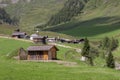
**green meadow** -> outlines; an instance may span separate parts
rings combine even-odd
[[[23,61],[12,59],[8,59],[7,56],[9,54],[17,48],[22,47],[26,49],[28,46],[33,45],[33,43],[27,42],[11,39],[0,38],[0,80],[57,80],[55,79],[60,80],[120,80],[120,72],[116,70],[107,68],[107,67],[100,66],[98,65],[94,66],[90,66],[85,63],[82,62],[78,60],[76,61],[77,63],[77,65],[71,66],[66,66],[62,64],[53,63],[37,62],[33,62]],[[64,53],[68,51],[69,49],[64,48],[60,47],[58,47],[59,49],[58,55],[57,57],[62,60],[64,59]],[[98,58],[98,62],[100,63],[100,61]],[[73,61],[75,61],[74,59]]]
[[[68,65],[60,64],[53,62],[39,62],[17,60],[12,58],[7,57],[18,49],[22,47],[26,50],[29,45],[36,45],[30,42],[12,39],[10,38],[0,38],[0,80],[120,80],[120,71],[113,69],[107,68],[105,65],[105,60],[100,57],[96,57],[94,60],[95,65],[91,66],[84,62],[81,62],[80,59],[81,55],[73,50],[71,49],[66,48],[57,46],[59,50],[57,54],[57,58],[60,60],[69,62],[75,62],[78,64],[76,65]],[[47,26],[44,32],[40,30],[39,34],[43,36],[56,37],[71,39],[76,39],[74,38],[80,39],[86,37],[89,39],[91,43],[95,43],[99,41],[103,38],[107,36],[109,37],[113,37],[119,40],[119,46],[120,44],[120,4],[120,0],[90,0],[86,5],[84,9],[83,10],[83,14],[80,14],[72,18],[71,22],[62,23],[58,25],[52,26]],[[28,33],[28,35],[35,33],[34,28],[35,27],[39,25],[44,24],[49,20],[51,16],[57,13],[63,6],[66,0],[33,0],[29,3],[25,3],[24,0],[20,0],[20,3],[15,4],[11,4],[5,8],[7,12],[11,15],[11,17],[15,16],[20,19],[20,23],[18,28]],[[16,27],[3,23],[4,24],[0,24],[0,35],[9,35],[9,37],[12,33],[16,28]],[[114,51],[113,52],[114,58],[119,64],[120,62],[120,47],[119,47]],[[82,49],[83,44],[76,44],[60,43],[56,43],[58,44]],[[69,59],[65,59],[65,55],[66,53],[70,53],[68,55]],[[71,58],[75,56],[77,56],[77,58]]]

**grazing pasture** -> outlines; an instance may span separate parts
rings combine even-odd
[[[31,45],[33,45],[32,43],[28,42],[20,41],[12,39],[8,39],[0,38],[0,80],[57,80],[55,79],[60,80],[120,80],[120,72],[116,70],[107,68],[102,66],[93,66],[93,67],[86,64],[78,60],[76,61],[77,63],[77,65],[73,66],[66,66],[64,65],[51,62],[50,63],[40,62],[32,62],[16,60],[12,59],[8,59],[7,56],[10,52],[15,50],[17,48],[22,47],[26,48]],[[63,60],[64,54],[64,53],[68,51],[70,49],[59,47],[58,47],[60,51],[58,53],[58,58],[62,60]]]

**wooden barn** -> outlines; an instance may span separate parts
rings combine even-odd
[[[42,42],[43,41],[43,37],[41,36],[36,36],[38,37],[33,37],[33,41],[36,42]]]
[[[45,45],[43,46],[32,46],[28,47],[27,51],[28,51],[27,61],[28,60],[53,60],[57,59],[57,52],[58,50],[56,46],[52,45]]]
[[[13,34],[12,32],[12,37],[15,38],[24,38],[27,34],[24,32],[14,32]]]

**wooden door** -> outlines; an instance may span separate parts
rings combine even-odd
[[[44,52],[44,60],[48,60],[48,52]]]

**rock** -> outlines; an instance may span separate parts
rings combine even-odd
[[[86,57],[82,56],[80,60],[82,61],[86,61]]]

